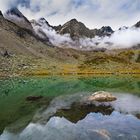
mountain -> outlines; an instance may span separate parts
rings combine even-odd
[[[74,39],[75,38],[86,37],[90,38],[94,37],[94,33],[93,35],[90,30],[81,22],[79,22],[75,19],[73,19],[71,20],[66,23],[59,29],[59,33],[62,34],[70,34],[70,37]]]
[[[2,12],[0,10],[0,16],[3,16]]]
[[[138,28],[140,28],[140,21],[138,22],[134,25],[134,26]]]
[[[139,48],[137,49],[129,48],[131,49],[106,50],[102,51],[102,49],[95,50],[91,49],[84,51],[79,48],[76,50],[74,45],[73,48],[60,46],[54,47],[46,38],[44,39],[40,37],[32,31],[26,27],[22,26],[22,23],[18,24],[11,20],[10,21],[4,18],[0,12],[0,76],[24,75],[35,75],[58,74],[68,74],[75,73],[79,74],[104,73],[133,72],[137,73],[140,68],[139,62],[140,54]],[[57,33],[56,38],[52,38],[52,40],[55,39],[58,41],[67,38],[67,36],[61,36],[62,34],[69,33],[74,40],[77,37],[91,37],[96,35],[100,35],[101,33],[105,35],[113,31],[109,27],[105,28],[91,30],[87,28],[84,24],[74,19],[61,26],[55,27],[51,26],[45,19],[42,18],[38,20],[30,23],[35,25],[33,30],[38,30],[43,32],[47,37],[51,34],[52,37]],[[20,15],[15,9],[14,12],[9,13],[14,13],[14,16],[22,18],[27,22],[26,18],[21,14]],[[66,43],[66,40],[63,42]],[[54,28],[56,31],[55,33]]]
[[[100,29],[92,29],[91,31],[93,35],[94,33],[94,36],[104,37],[105,36],[110,36],[113,32],[114,34],[114,32],[110,26],[104,26]]]
[[[19,55],[41,56],[41,54],[39,52],[40,48],[41,50],[40,46],[42,43],[42,46],[49,46],[49,42],[47,42],[43,40],[36,35],[31,31],[25,28],[21,27],[10,21],[6,19],[2,16],[0,14],[0,43],[0,54],[2,55],[7,51],[9,54],[14,55]]]
[[[124,30],[126,30],[130,27],[123,26],[118,29],[119,31]]]
[[[93,38],[96,36],[101,36],[99,37],[105,36],[109,36],[114,32],[110,26],[104,26],[100,29],[95,29],[91,30],[85,26],[82,22],[80,22],[75,19],[73,19],[67,22],[63,25],[55,26],[50,25],[46,19],[45,18],[41,18],[37,20],[33,20],[29,21],[17,8],[12,8],[8,10],[4,15],[6,19],[25,29],[27,29],[31,31],[37,36],[43,40],[47,42],[49,42],[49,36],[53,40],[60,37],[60,35],[62,35],[66,34],[70,35],[70,38],[68,38],[65,40],[63,41],[66,42],[71,38],[73,40],[77,40],[77,41],[81,38]],[[78,42],[72,42],[69,44],[73,44],[73,46],[80,46]],[[63,40],[64,38],[63,39],[61,38],[60,40]],[[57,42],[59,42],[58,40]],[[63,44],[65,43],[61,43]]]
[[[12,8],[8,10],[4,15],[5,18],[10,21],[16,24],[21,27],[26,29],[33,30],[32,26],[28,19],[16,8]]]
[[[35,26],[41,26],[39,27],[43,26],[54,27],[50,25],[48,21],[44,18],[41,18],[37,20],[32,20],[29,22]]]
[[[45,18],[41,18],[37,20],[31,20],[30,22],[37,36],[38,35],[40,38],[45,39],[43,40],[49,42],[49,40],[48,36],[44,30],[47,30],[48,31],[52,29],[52,26],[47,22]]]
[[[88,38],[92,38],[96,36],[108,36],[112,34],[114,32],[111,27],[107,26],[104,26],[100,29],[95,29],[91,30],[85,26],[82,22],[78,22],[76,19],[73,19],[69,21],[62,26],[59,25],[59,27],[57,27],[57,32],[61,34],[70,34],[70,37],[76,39],[74,38],[78,39],[76,38],[82,38],[86,37]]]
[[[100,36],[108,36],[112,34],[114,32],[110,26],[103,26],[100,30],[99,28]]]

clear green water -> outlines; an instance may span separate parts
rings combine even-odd
[[[0,132],[2,133],[5,128],[9,127],[10,130],[10,125],[16,124],[15,132],[21,130],[27,126],[31,121],[37,110],[41,108],[46,108],[54,98],[61,96],[70,95],[72,95],[76,93],[87,92],[93,92],[102,90],[106,91],[124,93],[128,93],[140,97],[140,77],[128,76],[124,76],[120,77],[116,76],[96,77],[76,77],[69,76],[65,77],[31,77],[25,78],[5,79],[1,79],[0,82]],[[39,95],[43,96],[43,98],[37,101],[28,101],[25,99],[29,96],[41,96]],[[14,131],[14,128],[12,128],[12,131]]]

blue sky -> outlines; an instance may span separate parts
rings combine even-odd
[[[78,19],[78,20],[83,22],[90,28],[99,28],[104,25],[109,25],[116,29],[123,25],[130,26],[134,24],[136,22],[140,20],[140,0],[4,0],[0,0],[0,9],[3,11],[13,6],[17,6],[20,10],[26,16],[30,19],[44,17],[51,23],[49,24],[55,25],[62,24],[71,19],[74,18]]]

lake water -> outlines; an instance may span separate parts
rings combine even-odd
[[[33,77],[23,78],[1,79],[0,82],[0,140],[69,140],[128,140],[140,140],[140,77],[136,76],[130,76],[127,75],[123,76],[90,76],[84,77],[80,76],[46,77]],[[83,98],[90,95],[97,91],[105,91],[110,92],[117,97],[116,101],[108,103],[96,103],[92,105],[86,105],[82,106],[80,103]],[[28,97],[41,97],[40,99],[34,100],[28,100]]]

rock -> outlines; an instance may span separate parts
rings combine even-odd
[[[139,28],[140,28],[140,21],[138,22],[134,25],[134,27]]]
[[[110,138],[111,134],[105,129],[101,129],[101,130],[96,131],[102,136],[108,140],[110,140]]]
[[[3,16],[2,12],[0,10],[0,16]]]
[[[104,26],[100,29],[99,30],[100,33],[99,36],[109,36],[114,32],[110,26]]]
[[[36,101],[44,97],[42,96],[28,96],[26,99],[26,101]]]
[[[139,120],[140,118],[140,114],[136,114],[136,116]]]
[[[3,57],[10,57],[10,55],[8,51],[6,50],[3,55]]]
[[[88,97],[88,101],[93,102],[91,101],[105,102],[111,102],[117,100],[117,98],[110,93],[102,91],[98,91],[100,92],[95,92],[95,93]]]
[[[61,34],[70,34],[70,37],[73,39],[77,39],[81,37],[90,37],[88,38],[94,37],[94,34],[93,36],[90,30],[90,29],[87,28],[83,23],[76,20],[76,19],[72,19],[66,23],[62,26],[61,27],[61,28],[59,32]]]
[[[72,39],[76,40],[80,38],[86,38],[84,37],[90,38],[94,38],[96,36],[110,36],[113,32],[114,34],[114,32],[110,26],[104,26],[100,29],[90,29],[86,27],[83,23],[78,21],[75,19],[71,19],[71,20],[65,23],[64,25],[55,27],[54,28],[58,33],[63,35],[64,34],[69,34]]]
[[[101,140],[111,140],[111,135],[106,129],[103,129],[99,130],[88,130],[88,131],[93,133],[94,135],[95,136],[99,136],[97,137]]]

